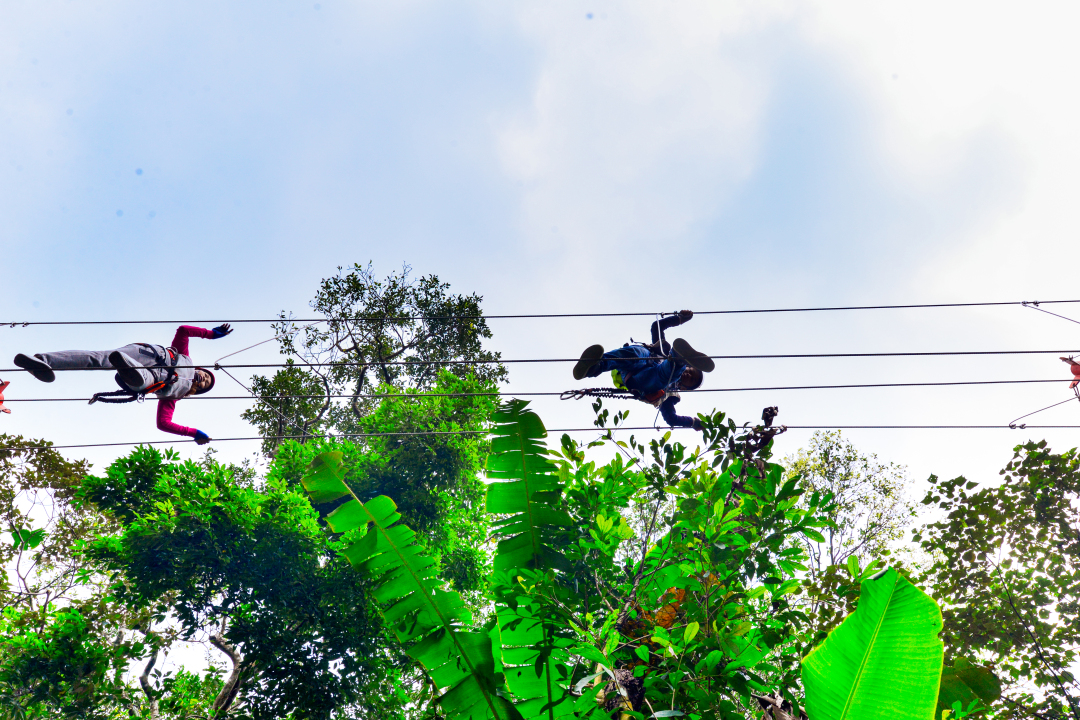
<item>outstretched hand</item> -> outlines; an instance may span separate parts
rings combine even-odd
[[[229,323],[225,323],[212,329],[212,339],[219,339],[231,333],[232,329]]]
[[[198,429],[194,438],[195,442],[199,445],[204,445],[210,442],[211,438],[205,433]]]
[[[684,323],[690,320],[693,316],[693,311],[689,310],[680,310],[677,314],[680,320],[680,323]]]

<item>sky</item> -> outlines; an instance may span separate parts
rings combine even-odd
[[[7,272],[0,288],[0,322],[136,320],[221,321],[305,313],[321,278],[359,262],[385,275],[408,263],[417,274],[436,274],[458,292],[481,294],[490,314],[638,312],[1080,298],[1075,282],[1080,106],[1075,97],[1080,50],[1072,35],[1080,9],[1067,3],[883,2],[428,2],[297,1],[150,3],[131,0],[0,0],[0,249]],[[720,361],[705,387],[1060,378],[1060,384],[997,387],[708,393],[685,397],[681,412],[721,410],[751,422],[770,404],[787,425],[1000,424],[1069,396],[1066,367],[1052,354],[1011,357]],[[1018,306],[994,308],[699,316],[677,333],[710,354],[1080,349],[1074,324]],[[1076,445],[1075,430],[846,431],[859,448],[906,466],[917,485],[931,473],[992,482],[1018,442],[1044,437],[1059,450]],[[10,403],[0,431],[67,444],[169,439],[153,427],[153,404]],[[492,321],[492,347],[508,358],[575,357],[592,342],[610,348],[647,335],[649,318]],[[1,368],[18,352],[110,348],[137,341],[169,343],[171,325],[0,326]],[[238,401],[182,403],[175,419],[219,437],[252,436]],[[113,384],[102,375],[63,376],[50,386],[9,371],[8,399],[86,397]],[[507,393],[575,388],[568,365],[512,366]],[[267,326],[242,323],[225,341],[193,341],[192,354],[203,364],[272,335]],[[588,404],[542,399],[533,403],[550,428],[586,426],[592,421]],[[1036,417],[1045,424],[1080,424],[1080,407],[1068,403]],[[66,450],[101,469],[125,449]],[[250,457],[258,443],[215,444],[221,459]],[[776,443],[781,456],[807,442],[811,431],[791,430]],[[232,358],[237,362],[275,362],[271,344]],[[652,410],[632,407],[631,423],[652,425]],[[222,377],[216,392],[243,394]],[[1055,310],[1080,318],[1080,307],[1059,304]],[[185,458],[202,452],[189,444],[176,446]]]

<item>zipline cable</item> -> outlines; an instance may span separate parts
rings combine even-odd
[[[904,352],[852,353],[758,354],[734,355],[712,355],[707,357],[718,360],[855,358],[898,357],[984,356],[1009,355],[1059,354],[1080,353],[1079,349],[1052,349],[1048,350],[959,351],[926,351]],[[459,365],[554,363],[577,362],[580,358],[542,358],[536,359],[445,360],[369,362],[332,362],[304,363],[310,367],[351,367],[377,365],[402,366]],[[241,368],[261,368],[300,367],[294,363],[223,364],[222,368],[236,369]],[[112,371],[112,367],[95,367],[91,368],[53,368],[54,372],[77,371]],[[0,373],[29,372],[21,368],[1,368]],[[170,367],[162,365],[143,365],[147,369],[160,369]]]
[[[717,315],[875,310],[955,308],[1079,303],[1080,300],[1051,300],[1047,301],[1006,301],[986,302],[832,306],[754,309],[694,311],[696,315]],[[336,322],[376,320],[403,321],[426,320],[471,320],[612,317],[645,317],[657,315],[656,311],[649,312],[596,313],[507,314],[497,315],[396,316],[369,316],[332,319]],[[217,324],[221,320],[110,320],[106,321],[21,321],[0,323],[12,327],[27,327],[33,325],[98,325],[121,324]],[[332,321],[327,318],[279,318],[269,319],[239,319],[225,321],[233,324],[248,323],[293,323],[308,322],[312,323]]]
[[[680,392],[685,395],[702,393],[768,391],[858,389],[922,387],[969,386],[1023,384],[1065,383],[1068,379],[1057,379],[946,381],[816,385],[764,386],[721,388],[702,388]],[[478,397],[498,397],[512,393],[487,392],[436,393],[417,392],[413,393],[390,393],[362,394],[355,397],[363,400],[397,398],[408,400],[439,397],[459,398]],[[232,396],[199,395],[188,397],[183,400],[287,400],[326,399],[328,395],[259,395]],[[87,402],[86,397],[70,398],[7,398],[4,402]],[[566,392],[551,391],[547,392],[514,392],[512,396],[533,397],[561,396]],[[355,396],[351,394],[330,394],[330,399],[350,399]]]
[[[1011,427],[1007,425],[801,425],[786,425],[787,430],[997,430],[1020,429],[1080,429],[1080,425],[1028,425]],[[476,431],[422,431],[391,433],[358,433],[324,436],[317,439],[332,441],[343,439],[380,437],[400,437],[454,435],[481,435],[490,434],[488,430]],[[156,441],[100,443],[34,446],[3,448],[3,452],[27,450],[153,445],[194,443],[194,440],[161,440]],[[659,428],[652,426],[634,426],[610,428],[568,428],[548,429],[547,433],[592,432],[605,432],[609,429],[616,431],[647,431],[664,432],[675,430],[691,430],[691,428]],[[301,435],[216,438],[210,442],[300,439]]]

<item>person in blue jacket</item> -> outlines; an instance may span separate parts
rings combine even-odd
[[[662,318],[651,325],[651,344],[630,343],[606,353],[601,345],[592,345],[583,352],[573,371],[574,378],[596,377],[605,372],[612,372],[616,386],[629,390],[636,398],[658,407],[665,421],[671,426],[701,428],[700,419],[677,415],[674,407],[680,400],[679,392],[693,390],[701,385],[704,372],[712,372],[715,367],[713,360],[690,346],[682,337],[669,344],[663,334],[666,329],[683,324],[693,317],[693,311],[683,310],[673,315]]]

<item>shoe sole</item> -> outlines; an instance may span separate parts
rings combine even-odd
[[[575,380],[580,380],[586,377],[588,370],[602,359],[604,351],[602,345],[594,345],[587,348],[582,354],[579,360],[573,368],[573,376]]]
[[[109,362],[127,386],[132,387],[137,387],[143,384],[142,376],[126,362],[122,355],[117,350],[109,355]]]
[[[673,350],[690,365],[704,372],[712,372],[715,368],[715,362],[705,354],[692,348],[687,341],[681,338],[677,338],[672,344]]]
[[[27,371],[37,379],[44,382],[50,383],[55,380],[55,372],[44,362],[23,354],[17,354],[14,360],[15,365]]]

